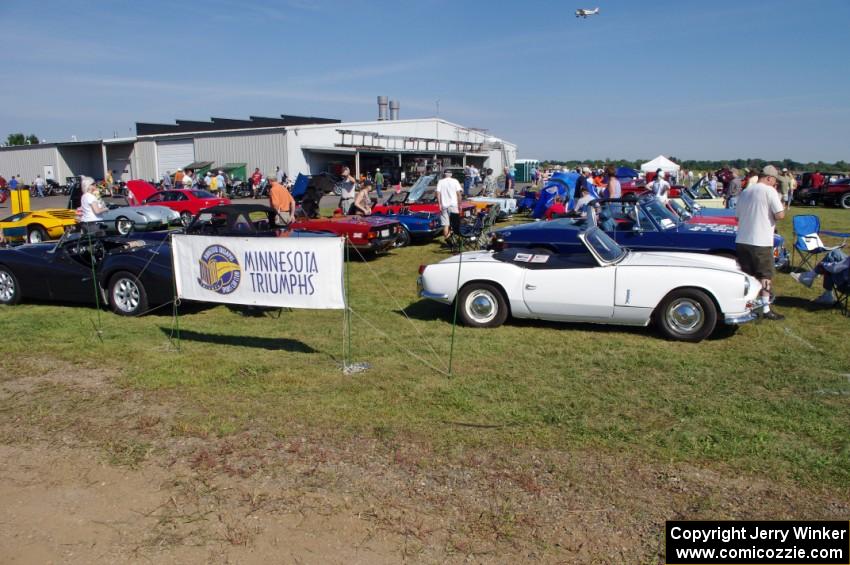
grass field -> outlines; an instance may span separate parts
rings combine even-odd
[[[385,445],[417,445],[424,454],[415,464],[425,471],[464,461],[469,453],[498,453],[505,465],[527,453],[559,454],[580,453],[651,468],[683,465],[741,479],[787,486],[804,499],[811,492],[847,500],[850,493],[850,319],[833,310],[814,309],[808,303],[821,289],[805,289],[786,274],[777,275],[777,310],[788,316],[785,321],[748,324],[732,336],[689,345],[664,341],[655,330],[513,321],[492,331],[457,327],[453,377],[430,368],[446,368],[452,327],[450,308],[417,300],[415,282],[418,264],[438,261],[447,255],[434,244],[406,248],[365,263],[350,262],[353,360],[370,364],[368,371],[352,375],[342,374],[343,321],[339,311],[287,311],[278,316],[247,317],[223,307],[181,307],[179,351],[170,337],[175,324],[168,309],[137,319],[125,319],[88,307],[29,304],[0,309],[5,365],[20,372],[35,370],[47,361],[83,369],[108,368],[122,387],[177,403],[180,407],[169,429],[170,435],[222,439],[249,432],[285,439],[307,430],[338,446],[366,438]],[[816,208],[825,229],[850,231],[850,211]],[[681,508],[682,517],[697,518],[712,511]],[[790,240],[790,217],[781,223],[781,232]],[[658,548],[644,547],[640,555],[652,557]],[[791,215],[811,211],[794,207]],[[738,515],[747,515],[747,500]]]

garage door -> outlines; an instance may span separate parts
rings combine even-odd
[[[195,161],[193,139],[181,139],[179,140],[157,141],[157,165],[158,169],[157,178],[161,177],[167,171],[173,173],[182,168]]]

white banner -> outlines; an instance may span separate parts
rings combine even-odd
[[[345,309],[343,279],[343,239],[327,237],[281,238],[254,238],[174,235],[172,249],[177,296],[182,299],[243,305],[320,309]]]

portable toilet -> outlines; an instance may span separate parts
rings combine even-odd
[[[523,183],[531,182],[531,171],[535,168],[539,168],[539,160],[531,159],[517,159],[514,164],[514,167],[516,171],[516,176],[515,178],[516,182],[525,182]]]

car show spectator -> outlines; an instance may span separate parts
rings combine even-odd
[[[287,186],[280,182],[274,181],[271,185],[269,196],[270,207],[274,209],[277,213],[276,220],[277,225],[288,227],[294,219],[295,213],[295,202]]]
[[[481,183],[480,172],[478,168],[473,165],[471,165],[472,181],[472,187],[474,187],[480,184]]]
[[[602,198],[622,198],[622,191],[620,182],[616,175],[616,167],[612,164],[607,166],[605,171],[607,179],[605,188],[602,192]]]
[[[463,185],[463,189],[464,197],[468,197],[473,178],[472,173],[472,169],[471,165],[465,165],[463,169],[464,175]]]
[[[44,190],[45,188],[45,183],[44,178],[43,180],[39,174],[34,181],[34,185],[36,192],[37,197],[42,198],[45,196]]]
[[[566,213],[566,209],[560,196],[556,196],[552,204],[545,210],[544,217],[548,220],[552,220],[556,215],[560,217]]]
[[[774,166],[769,165],[764,167],[758,178],[758,182],[752,184],[740,194],[736,208],[736,213],[739,223],[735,241],[738,261],[743,271],[759,280],[762,286],[760,295],[761,317],[771,320],[781,320],[785,317],[770,309],[774,268],[773,240],[776,221],[785,217],[784,208],[776,188],[780,174]]]
[[[793,194],[796,189],[797,184],[795,176],[787,168],[783,168],[781,176],[779,180],[782,194],[782,198],[785,205],[786,211],[789,207],[793,199]]]
[[[283,184],[285,175],[284,173],[279,166],[275,166],[275,181],[278,183]]]
[[[383,200],[383,189],[385,185],[385,181],[384,176],[380,168],[377,168],[374,177],[374,182],[378,200],[380,201]]]
[[[460,229],[460,204],[463,194],[463,188],[457,180],[453,178],[450,170],[446,169],[443,174],[443,178],[437,184],[436,194],[440,209],[440,218],[444,237],[447,243],[450,236],[454,233],[458,233]]]
[[[10,190],[17,190],[20,184],[18,178],[17,179],[15,175],[12,175],[11,179],[8,184]]]
[[[97,186],[94,180],[90,177],[82,177],[81,182],[82,195],[81,199],[80,214],[79,222],[84,231],[91,233],[96,231],[98,222],[102,220],[101,214],[105,213],[108,209],[99,198],[97,194]]]
[[[261,184],[263,179],[263,175],[260,171],[259,167],[256,167],[250,178],[251,185],[253,193],[253,197],[257,198],[259,190]]]
[[[194,171],[188,168],[184,173],[182,180],[182,188],[189,189],[196,185],[197,181],[194,177]]]
[[[781,173],[777,179],[778,183],[777,190],[779,191],[783,205],[787,208],[788,199],[791,192],[791,181],[793,178],[788,173],[787,168],[783,168]]]
[[[485,170],[485,175],[483,180],[484,188],[484,195],[488,197],[494,197],[496,193],[497,189],[497,181],[495,177],[493,169],[489,168]]]
[[[514,188],[515,176],[510,167],[505,167],[504,170],[505,181],[504,182],[504,193],[506,197],[510,198],[514,198]]]
[[[341,199],[341,207],[343,214],[348,214],[354,202],[355,194],[356,182],[354,178],[350,173],[350,169],[346,167],[341,170],[341,178],[340,185],[341,189],[340,193]]]
[[[227,181],[223,170],[219,170],[215,178],[217,190],[221,192],[225,192],[227,187]]]
[[[372,180],[365,180],[359,187],[355,196],[353,210],[347,213],[353,213],[357,215],[362,215],[366,216],[371,215],[371,200],[369,192],[373,184]]]
[[[814,299],[813,303],[824,306],[833,306],[837,301],[835,290],[836,286],[850,287],[850,258],[838,249],[833,249],[810,271],[799,273],[792,273],[791,277],[798,282],[810,288],[818,275],[822,275],[824,292],[818,298]]]
[[[662,203],[666,204],[669,198],[670,185],[665,178],[664,172],[660,168],[656,170],[655,176],[650,186],[651,190]]]
[[[712,173],[709,177],[709,187],[714,194],[717,194],[717,177],[713,174]]]
[[[821,188],[824,184],[824,177],[818,169],[810,176],[810,182],[811,188],[816,189]]]
[[[732,176],[728,188],[724,194],[724,206],[728,209],[733,209],[737,206],[737,201],[742,189],[742,183],[739,169],[731,169]]]
[[[203,179],[203,184],[205,188],[210,189],[213,177],[210,171],[207,171]]]
[[[587,217],[588,215],[590,204],[593,199],[592,195],[591,195],[589,186],[586,184],[576,191],[579,195],[579,197],[574,203],[573,208],[573,212],[580,217]]]
[[[183,179],[185,174],[182,168],[179,168],[175,174],[174,177],[174,185],[177,187],[182,187],[183,183]]]
[[[170,171],[166,171],[161,178],[161,185],[163,189],[169,189],[173,188]]]

